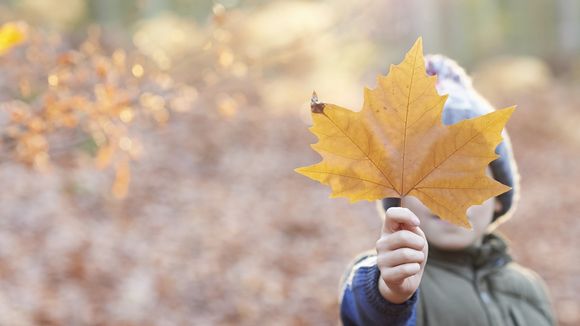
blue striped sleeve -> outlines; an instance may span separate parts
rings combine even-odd
[[[416,306],[418,295],[418,291],[407,301],[401,304],[393,304],[384,299],[380,293],[378,287],[378,281],[380,276],[380,272],[376,264],[376,256],[368,256],[358,260],[349,271],[346,277],[343,281],[340,304],[340,315],[343,325],[348,326],[361,326],[384,325],[411,326],[416,324]]]

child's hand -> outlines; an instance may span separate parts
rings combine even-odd
[[[419,286],[427,259],[428,247],[425,235],[419,227],[420,221],[414,213],[407,208],[393,207],[387,210],[380,239],[376,242],[377,258],[377,265],[380,271],[379,286],[380,293],[387,301],[397,304],[405,302],[412,296]]]

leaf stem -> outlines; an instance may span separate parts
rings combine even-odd
[[[403,207],[402,204],[402,198],[393,198],[395,205],[395,207]]]

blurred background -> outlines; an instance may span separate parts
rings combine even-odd
[[[338,318],[338,281],[349,262],[359,252],[373,247],[382,226],[373,202],[349,204],[343,199],[328,199],[330,189],[292,172],[296,167],[318,162],[319,156],[308,147],[316,138],[308,132],[310,94],[315,88],[321,100],[357,110],[361,107],[363,86],[374,87],[376,75],[386,73],[388,65],[399,62],[419,35],[423,36],[425,53],[443,53],[457,60],[473,77],[476,88],[496,106],[519,105],[508,125],[522,177],[522,196],[517,214],[499,229],[511,240],[512,253],[519,262],[537,271],[547,282],[560,325],[580,325],[579,196],[580,169],[580,2],[574,0],[454,1],[390,1],[128,0],[1,0],[0,5],[0,104],[0,182],[5,188],[0,193],[0,325],[336,325]]]

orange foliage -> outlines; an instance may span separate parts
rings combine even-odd
[[[88,38],[77,48],[66,48],[58,35],[51,35],[30,28],[30,38],[20,48],[14,48],[3,57],[0,63],[8,73],[8,79],[19,80],[14,84],[9,84],[3,93],[15,95],[2,103],[9,116],[8,122],[1,130],[1,147],[4,158],[18,161],[41,170],[50,168],[51,158],[61,153],[88,150],[94,157],[97,168],[113,167],[116,175],[112,190],[115,197],[122,198],[126,195],[129,181],[130,161],[138,158],[141,150],[140,140],[131,135],[137,121],[144,122],[150,121],[158,125],[167,124],[172,108],[163,98],[170,97],[182,103],[176,110],[184,111],[183,104],[191,106],[191,92],[184,91],[185,86],[171,82],[171,78],[160,70],[147,58],[135,51],[120,49],[108,51],[99,43],[100,32],[97,28],[90,32]],[[0,44],[1,49],[8,48],[8,43],[16,44],[17,37],[12,37],[10,42]],[[4,40],[7,26],[0,29],[0,43]]]

